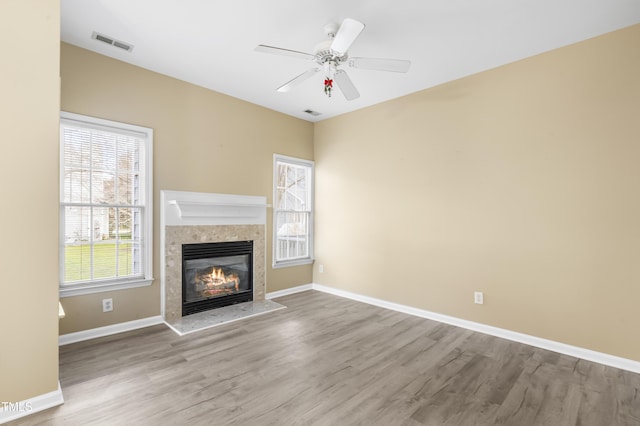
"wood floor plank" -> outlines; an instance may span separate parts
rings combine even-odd
[[[179,337],[163,325],[60,347],[60,379],[66,404],[10,423],[14,425],[300,425],[582,425],[640,425],[640,375],[440,323],[314,291],[309,291],[276,299],[288,308]]]

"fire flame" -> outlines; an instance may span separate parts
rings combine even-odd
[[[235,289],[236,293],[239,289],[239,277],[236,273],[225,274],[222,268],[214,267],[204,273],[199,273],[195,275],[196,283],[203,287],[202,292],[202,296],[210,296],[227,293],[231,293]]]

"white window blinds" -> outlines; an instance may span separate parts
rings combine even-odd
[[[150,191],[147,152],[150,148],[150,133],[133,131],[128,124],[119,129],[116,123],[111,122],[107,125],[90,121],[91,117],[82,117],[88,120],[61,119],[61,258],[61,285],[66,286],[90,283],[98,281],[144,279],[150,272],[147,245],[150,239],[149,209]]]
[[[307,263],[312,260],[313,202],[313,162],[309,161],[276,155],[274,161],[274,266],[284,266],[288,264]]]

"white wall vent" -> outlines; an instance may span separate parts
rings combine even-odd
[[[92,34],[91,38],[105,43],[121,49],[130,52],[133,50],[134,46],[130,44],[120,41],[116,40],[112,37],[101,34],[94,31]]]
[[[321,115],[321,113],[310,109],[309,109],[302,111],[313,116],[317,116]]]

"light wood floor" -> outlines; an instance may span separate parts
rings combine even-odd
[[[163,325],[60,347],[60,379],[66,404],[35,414],[12,424],[88,425],[467,425],[640,425],[640,379],[639,375],[439,323],[313,291],[276,299],[289,308],[180,337]]]

